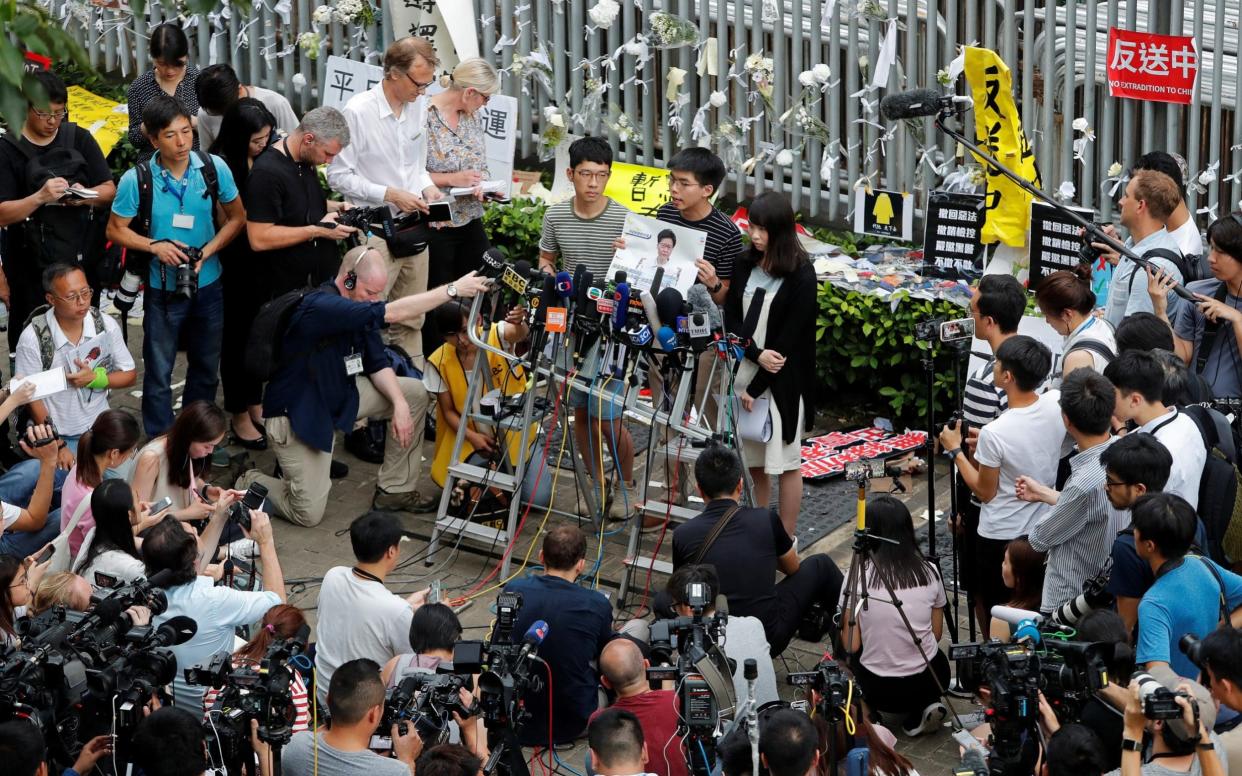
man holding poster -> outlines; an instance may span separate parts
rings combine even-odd
[[[631,287],[651,291],[658,270],[664,271],[658,288],[675,287],[684,297],[698,277],[698,262],[703,260],[707,237],[706,233],[650,218],[629,212],[622,235],[624,246],[617,251],[608,272],[608,278],[614,278],[619,270],[626,272]]]

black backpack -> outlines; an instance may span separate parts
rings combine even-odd
[[[280,368],[290,363],[297,357],[307,355],[307,353],[284,353],[283,349],[291,318],[307,296],[320,291],[318,289],[306,287],[287,292],[263,304],[256,315],[251,327],[244,359],[244,367],[254,378],[264,382],[270,381]],[[323,347],[325,343],[337,338],[330,337],[317,343],[315,349]]]
[[[138,212],[129,224],[131,230],[142,236],[151,236],[153,188],[153,177],[149,160],[138,163],[134,168],[138,191]],[[201,168],[208,195],[211,200],[213,220],[219,198],[219,183],[217,170],[211,157],[207,152],[196,149],[191,152],[197,156],[203,164]],[[149,253],[127,249],[125,259],[125,270],[145,279],[152,256]]]
[[[21,231],[22,240],[21,249],[27,259],[33,259],[36,274],[55,263],[81,264],[93,262],[103,251],[108,214],[107,208],[46,205],[38,208],[22,222]],[[87,185],[94,182],[87,180],[88,164],[84,156],[74,146],[79,129],[74,123],[65,121],[61,126],[51,147],[39,155],[28,143],[23,143],[19,134],[5,133],[2,137],[26,159],[23,182],[28,191],[38,191],[50,178],[61,177],[72,183]]]
[[[1223,565],[1228,565],[1230,557],[1242,558],[1242,535],[1230,536],[1232,526],[1242,529],[1242,475],[1238,468],[1239,439],[1227,420],[1219,411],[1200,405],[1190,405],[1178,408],[1196,423],[1207,451],[1207,455],[1200,481],[1198,513],[1205,526],[1208,547],[1203,548],[1210,558]]]
[[[1162,258],[1172,262],[1178,269],[1182,277],[1183,284],[1213,277],[1208,264],[1206,256],[1192,255],[1184,255],[1176,251],[1159,248],[1148,250],[1143,255],[1144,259]]]

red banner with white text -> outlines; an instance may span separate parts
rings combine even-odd
[[[1125,30],[1110,27],[1107,66],[1109,94],[1114,97],[1182,104],[1191,104],[1199,68],[1199,54],[1194,36],[1165,35]]]

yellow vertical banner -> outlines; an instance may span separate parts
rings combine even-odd
[[[128,116],[123,105],[94,94],[79,86],[70,86],[68,90],[67,108],[70,120],[90,133],[99,145],[105,158],[120,139],[128,133]]]
[[[995,51],[983,48],[966,47],[964,72],[971,90],[978,144],[1008,169],[1039,187],[1041,183],[1033,152],[1022,129],[1021,118],[1014,99],[1011,70]],[[986,216],[980,239],[984,244],[999,242],[1016,247],[1024,246],[1029,225],[1031,196],[989,164],[980,159],[986,171]]]

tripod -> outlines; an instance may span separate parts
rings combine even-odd
[[[838,654],[849,654],[846,646],[851,642],[850,633],[857,625],[857,612],[868,611],[872,597],[866,584],[872,576],[880,581],[888,598],[875,600],[894,606],[913,645],[920,655],[927,672],[931,677],[952,717],[954,730],[961,730],[963,725],[943,685],[933,669],[921,641],[904,610],[902,601],[896,594],[890,581],[879,566],[875,565],[873,554],[882,541],[897,545],[896,540],[875,535],[866,526],[866,487],[870,472],[864,471],[857,475],[847,471],[847,478],[855,479],[858,483],[857,520],[850,566],[843,588],[841,626],[839,635]],[[868,565],[873,566],[872,573],[868,574]]]

